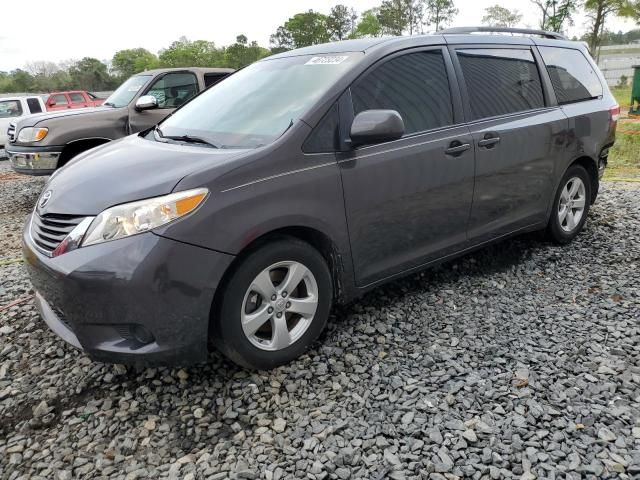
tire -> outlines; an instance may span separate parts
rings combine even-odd
[[[290,362],[305,352],[325,328],[332,303],[332,277],[326,262],[320,253],[307,243],[288,237],[281,237],[249,253],[233,271],[213,312],[211,341],[221,352],[236,364],[250,369],[265,370]],[[284,331],[283,325],[287,328],[288,336]],[[292,292],[285,292],[292,287]]]
[[[573,240],[581,231],[587,219],[591,201],[591,179],[585,168],[579,165],[572,165],[566,172],[562,179],[554,200],[553,206],[547,228],[547,236],[557,244],[566,244]]]

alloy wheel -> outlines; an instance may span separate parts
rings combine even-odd
[[[563,231],[568,233],[573,231],[579,225],[584,213],[586,198],[586,190],[583,181],[577,177],[572,177],[567,182],[563,188],[559,199],[557,212],[559,223]]]

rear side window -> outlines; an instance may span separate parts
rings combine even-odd
[[[54,99],[56,105],[65,105],[68,103],[67,100],[66,96],[63,94],[55,94],[57,95],[53,95],[53,101]]]
[[[80,93],[70,93],[69,95],[72,103],[84,103],[85,101],[84,96]]]
[[[42,108],[38,99],[33,97],[31,98],[27,98],[27,104],[31,113],[40,113],[42,112]]]
[[[468,94],[472,117],[478,119],[514,113],[544,107],[544,99],[540,76],[533,55],[529,49],[469,49],[456,51],[459,60]]]
[[[595,71],[584,55],[578,50],[554,47],[538,47],[546,65],[559,104],[566,104],[596,98],[602,95],[602,86]]]
[[[367,73],[352,86],[351,92],[355,114],[372,109],[387,109],[396,110],[403,117],[406,134],[424,131],[453,124],[453,111],[447,74],[441,50],[435,50],[406,54],[389,60]]]
[[[204,74],[204,78],[205,88],[206,88],[217,83],[221,80],[227,76],[227,74],[225,73],[206,73]]]

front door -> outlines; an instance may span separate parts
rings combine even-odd
[[[544,222],[549,201],[553,194],[555,165],[563,159],[564,143],[568,119],[558,107],[549,106],[549,96],[545,91],[533,52],[530,47],[524,46],[494,48],[483,46],[479,48],[463,47],[456,48],[457,67],[466,89],[466,113],[476,150],[476,176],[473,205],[469,226],[469,239],[476,243]]]
[[[459,119],[459,104],[452,101],[450,84],[451,64],[447,52],[439,47],[395,55],[378,63],[356,81],[350,89],[354,113],[372,109],[392,109],[400,113],[405,123],[405,136],[396,141],[358,148],[351,152],[339,155],[354,268],[358,285],[363,286],[421,265],[462,245],[466,240],[466,229],[472,200],[474,176],[474,154],[471,137],[466,126],[456,124]]]
[[[135,109],[135,102],[130,106],[129,123],[130,133],[135,133],[151,127],[157,124],[173,111],[197,94],[199,89],[196,75],[192,72],[184,71],[167,73],[154,80],[151,84],[141,95],[151,95],[155,97],[158,104],[157,108],[149,110],[139,111]]]

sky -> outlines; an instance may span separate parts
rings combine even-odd
[[[137,0],[101,2],[93,0],[59,0],[55,2],[39,0],[3,4],[3,22],[0,22],[0,72],[24,67],[26,63],[43,60],[56,62],[79,59],[88,55],[108,62],[115,52],[121,49],[143,47],[155,53],[183,35],[192,40],[209,40],[219,46],[231,44],[240,33],[266,47],[269,47],[269,36],[293,14],[311,9],[328,14],[333,4],[342,3],[360,12],[379,5],[382,0],[181,0],[177,1],[159,0],[152,2]],[[451,26],[480,25],[485,8],[497,3],[520,11],[523,15],[522,26],[537,28],[539,14],[529,0],[454,0],[460,12]],[[573,27],[569,27],[569,35],[579,35],[585,30],[586,20],[585,16],[577,16]],[[634,23],[613,19],[606,26],[614,31],[634,28]]]

